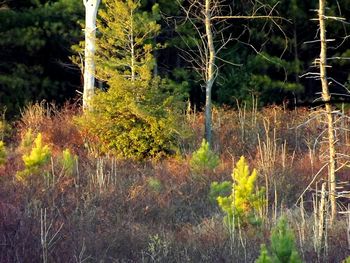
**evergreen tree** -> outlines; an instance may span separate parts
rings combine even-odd
[[[81,1],[69,0],[60,0],[56,1],[45,1],[45,4],[38,1],[9,1],[7,7],[0,8],[0,31],[1,35],[0,42],[0,106],[7,106],[7,113],[10,117],[19,113],[19,109],[24,106],[27,102],[44,99],[62,102],[68,98],[74,96],[79,80],[79,76],[78,72],[66,66],[69,61],[69,48],[80,33],[76,21],[82,16],[82,5]]]
[[[175,112],[181,109],[176,92],[176,85],[168,80],[153,76],[152,71],[154,64],[152,52],[156,47],[152,40],[158,34],[160,27],[156,21],[155,14],[140,11],[140,2],[132,0],[124,1],[107,0],[102,2],[102,7],[98,21],[99,35],[96,54],[97,60],[97,77],[105,81],[108,87],[108,92],[98,92],[92,101],[92,111],[87,113],[83,120],[83,125],[89,133],[96,135],[98,142],[98,149],[103,153],[112,153],[119,157],[129,157],[139,159],[169,154],[176,150],[176,126],[178,122]]]
[[[265,245],[262,245],[261,250],[260,257],[254,262],[259,263],[300,263],[302,262],[294,244],[295,240],[293,232],[289,229],[288,224],[286,218],[281,217],[278,222],[274,229],[272,230],[271,239],[271,243],[270,256],[268,250]]]

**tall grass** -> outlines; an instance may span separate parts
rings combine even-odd
[[[315,118],[303,125],[309,119],[310,111],[303,109],[291,111],[276,107],[250,111],[243,106],[238,110],[218,108],[213,111],[214,129],[214,152],[220,156],[220,164],[213,170],[203,169],[200,176],[203,180],[198,180],[192,175],[190,160],[202,140],[202,113],[187,113],[188,126],[192,134],[181,142],[183,151],[180,156],[159,160],[147,160],[140,162],[129,160],[120,160],[107,156],[93,156],[85,146],[83,141],[95,139],[86,137],[75,124],[74,117],[78,111],[69,107],[60,110],[37,104],[24,111],[17,131],[17,138],[30,129],[42,133],[44,143],[52,148],[52,157],[48,171],[55,178],[48,186],[44,178],[38,177],[26,186],[15,179],[16,172],[24,168],[18,143],[9,144],[6,161],[0,171],[0,262],[254,262],[259,256],[260,244],[269,242],[271,230],[281,215],[285,215],[296,238],[296,247],[304,262],[340,262],[348,256],[350,220],[347,214],[340,214],[333,227],[329,228],[327,189],[319,188],[326,176],[326,168],[317,173],[324,164],[319,156],[324,150],[320,145],[314,146],[322,126],[319,119]],[[228,230],[223,223],[223,214],[209,199],[209,184],[214,181],[221,182],[229,178],[234,164],[241,155],[245,155],[251,167],[258,168],[257,185],[267,187],[266,197],[270,201],[263,214],[265,223],[258,227],[247,224]],[[73,170],[65,170],[60,159],[65,148],[77,156]],[[339,137],[340,143],[347,144],[346,133]],[[344,171],[341,175],[342,180],[350,179]],[[343,155],[350,154],[349,149],[343,148]],[[347,200],[342,198],[344,208]]]

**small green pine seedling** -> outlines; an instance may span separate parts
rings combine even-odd
[[[261,247],[260,254],[259,258],[254,262],[257,263],[271,263],[273,262],[271,258],[268,254],[268,252],[265,244],[262,244]]]
[[[160,180],[156,178],[151,177],[147,179],[147,182],[149,190],[156,193],[160,193],[162,191],[163,187],[163,186]]]
[[[231,194],[228,196],[218,195],[217,200],[218,204],[225,214],[225,223],[230,227],[232,227],[233,222],[239,222],[242,224],[250,223],[251,224],[257,224],[261,221],[257,217],[257,213],[262,207],[264,203],[263,192],[264,194],[264,189],[258,190],[255,184],[257,177],[257,172],[255,169],[250,173],[248,164],[243,156],[242,156],[233,170],[232,176],[233,182],[231,182]],[[220,184],[214,182],[212,185],[211,193],[226,189],[227,185],[225,182]]]
[[[28,129],[24,135],[22,136],[21,141],[20,148],[22,152],[27,152],[28,150],[29,148],[30,150],[32,146],[35,139],[34,135],[31,129]]]
[[[279,219],[277,224],[272,231],[271,238],[271,243],[270,254],[268,252],[265,245],[262,245],[261,252],[259,257],[256,261],[256,263],[300,263],[302,262],[298,253],[295,247],[295,240],[293,232],[289,229],[286,218],[283,217]]]
[[[41,133],[39,133],[34,141],[34,145],[30,153],[28,154],[23,154],[22,158],[24,162],[25,168],[24,170],[17,173],[17,179],[22,181],[25,180],[26,176],[39,173],[41,168],[46,164],[49,162],[51,156],[51,152],[48,146],[49,145],[43,145],[42,141],[42,137]]]
[[[216,168],[218,166],[219,162],[219,157],[211,150],[208,142],[206,142],[203,138],[203,140],[199,149],[193,153],[193,155],[191,159],[190,164],[192,171],[196,173],[200,173],[206,170],[212,170]]]
[[[62,153],[62,158],[61,156],[60,162],[62,166],[62,171],[67,175],[72,175],[76,166],[77,158],[78,158],[77,156],[72,154],[69,149],[65,149]]]
[[[3,141],[0,141],[0,166],[4,164],[5,164],[6,158],[6,152],[5,145]]]
[[[221,183],[215,182],[211,183],[209,195],[209,199],[211,203],[216,203],[218,197],[221,196],[229,196],[232,190],[232,182],[228,181],[225,181]]]

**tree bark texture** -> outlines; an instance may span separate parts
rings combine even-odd
[[[211,0],[205,0],[205,27],[207,39],[208,51],[208,59],[206,65],[206,92],[205,115],[205,139],[211,146],[212,142],[212,103],[211,98],[212,88],[214,83],[215,77],[215,50],[212,31],[211,26],[211,13],[210,15],[211,7]]]
[[[83,0],[85,8],[85,53],[84,74],[84,78],[83,101],[83,109],[86,110],[90,108],[90,101],[94,94],[95,72],[95,64],[94,59],[96,47],[96,19],[97,15],[98,7],[100,3],[100,0]]]
[[[336,167],[335,162],[336,152],[335,147],[334,124],[332,112],[332,107],[330,103],[331,96],[329,90],[326,68],[327,68],[327,44],[326,35],[325,14],[325,10],[326,0],[319,0],[319,9],[318,14],[320,34],[321,49],[320,56],[319,67],[320,65],[320,76],[322,87],[322,98],[325,103],[325,107],[327,119],[328,133],[329,162],[328,173],[329,196],[331,205],[331,216],[330,220],[331,226],[334,221],[337,212],[336,201],[336,183],[335,179]]]

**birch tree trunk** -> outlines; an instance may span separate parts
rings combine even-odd
[[[318,17],[319,22],[320,36],[321,48],[319,65],[320,67],[320,76],[322,87],[322,98],[325,103],[325,107],[327,119],[328,131],[329,162],[328,175],[329,192],[331,205],[331,215],[330,222],[332,226],[337,212],[336,201],[336,192],[335,169],[336,171],[335,159],[336,155],[335,146],[334,125],[332,111],[332,107],[330,103],[331,96],[329,90],[326,70],[327,66],[327,43],[326,36],[325,13],[325,8],[326,0],[319,0],[319,4]]]
[[[211,13],[210,15],[211,8],[211,0],[205,0],[205,28],[207,40],[208,50],[209,54],[208,55],[208,59],[206,65],[206,84],[205,82],[206,88],[206,92],[205,115],[205,139],[211,146],[212,142],[212,103],[211,99],[212,89],[214,83],[215,77],[215,50],[212,31],[211,26]]]
[[[95,72],[95,64],[94,59],[96,47],[95,48],[96,36],[96,19],[97,15],[98,7],[100,3],[100,0],[83,0],[85,8],[85,53],[84,74],[84,78],[83,101],[83,109],[86,110],[90,107],[89,103],[94,94]]]

